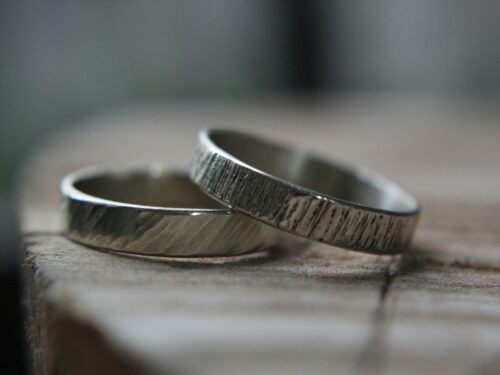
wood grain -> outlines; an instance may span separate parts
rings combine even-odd
[[[304,374],[400,373],[479,374],[500,374],[500,198],[499,105],[430,103],[423,100],[358,100],[332,99],[312,107],[298,103],[280,102],[242,106],[176,106],[163,103],[131,106],[92,118],[54,136],[33,153],[19,180],[21,228],[24,240],[27,300],[30,312],[28,330],[36,374],[169,374],[173,373],[206,374]],[[66,172],[89,164],[131,160],[147,162],[157,160],[185,168],[195,144],[197,129],[214,124],[261,131],[275,138],[305,148],[313,148],[325,156],[367,165],[393,179],[416,194],[424,206],[413,249],[402,257],[380,257],[354,253],[317,244],[285,244],[268,252],[248,257],[160,261],[96,251],[66,240],[61,234],[58,181]]]

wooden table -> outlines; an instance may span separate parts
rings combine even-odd
[[[279,100],[245,105],[204,105],[144,103],[116,109],[60,131],[33,153],[20,181],[21,225],[25,254],[26,292],[29,308],[28,332],[36,374],[366,374],[500,374],[500,105],[449,103],[420,99],[334,99],[312,103]],[[412,250],[402,257],[380,257],[359,254],[311,243],[299,246],[283,245],[264,254],[233,259],[153,260],[115,255],[86,248],[66,240],[61,232],[58,185],[60,178],[71,170],[89,164],[122,161],[148,162],[155,160],[186,168],[198,128],[214,125],[248,129],[340,160],[367,165],[394,179],[418,196],[424,209]]]

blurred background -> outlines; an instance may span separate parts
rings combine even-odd
[[[12,343],[9,354],[3,355],[2,373],[23,373],[22,330],[19,301],[19,242],[17,237],[14,202],[16,173],[29,152],[42,140],[68,123],[108,107],[139,100],[158,99],[212,102],[238,102],[273,97],[302,97],[312,100],[323,96],[348,93],[358,95],[415,95],[451,98],[500,98],[500,2],[491,0],[397,0],[332,1],[320,0],[213,0],[167,1],[95,0],[43,1],[1,0],[0,6],[0,269],[3,308],[2,337]]]

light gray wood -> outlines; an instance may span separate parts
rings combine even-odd
[[[21,230],[24,239],[27,300],[30,308],[28,331],[37,374],[136,374],[192,373],[197,374],[288,374],[399,373],[494,374],[500,371],[500,155],[500,106],[468,103],[433,103],[417,100],[334,99],[312,107],[284,101],[244,106],[191,106],[160,103],[131,106],[98,116],[57,134],[34,152],[19,181]],[[154,261],[92,250],[66,240],[61,233],[58,184],[64,173],[89,164],[130,160],[147,162],[157,160],[185,168],[195,143],[197,129],[214,124],[256,131],[346,162],[363,164],[392,178],[417,195],[424,206],[413,249],[402,257],[380,257],[354,253],[317,244],[287,244],[263,254],[237,258]]]

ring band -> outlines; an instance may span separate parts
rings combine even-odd
[[[419,205],[416,199],[392,182],[363,168],[352,168],[325,161],[313,155],[276,144],[251,135],[234,131],[213,129],[200,132],[197,146],[191,165],[190,177],[202,190],[216,200],[272,226],[303,237],[338,247],[376,254],[394,254],[403,251],[409,244],[418,219]]]
[[[95,247],[116,251],[145,255],[164,256],[223,256],[240,254],[261,250],[276,243],[276,235],[267,226],[246,216],[235,212],[221,205],[204,194],[190,181],[187,175],[177,172],[166,172],[156,164],[145,168],[116,167],[112,168],[90,167],[69,174],[62,180],[61,187],[66,235],[74,241]]]

